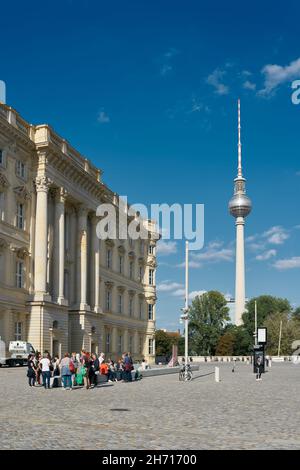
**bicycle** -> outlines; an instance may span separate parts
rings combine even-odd
[[[191,381],[193,377],[193,375],[190,364],[187,365],[187,371],[185,365],[182,365],[182,366],[179,372],[179,381]]]

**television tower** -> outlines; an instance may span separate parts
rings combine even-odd
[[[242,315],[245,310],[245,248],[244,235],[245,219],[250,213],[252,209],[252,205],[251,201],[246,194],[246,180],[243,176],[242,167],[242,155],[241,132],[241,111],[240,100],[238,100],[238,174],[234,181],[234,195],[229,203],[229,209],[230,213],[236,220],[236,273],[235,296],[235,322],[237,326],[242,325]]]

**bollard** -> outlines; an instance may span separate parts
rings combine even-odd
[[[219,367],[215,367],[215,382],[219,383],[220,381],[220,371]]]

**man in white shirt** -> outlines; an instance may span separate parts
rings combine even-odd
[[[50,389],[50,376],[51,378],[50,366],[51,364],[49,359],[47,356],[47,354],[43,354],[43,359],[41,359],[39,365],[42,371],[43,383],[44,388],[47,389],[47,388]]]

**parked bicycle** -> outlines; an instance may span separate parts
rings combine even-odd
[[[187,369],[185,366],[185,364],[183,364],[179,372],[179,380],[182,381],[188,381],[192,380],[193,376],[192,370],[190,364],[187,365]]]

